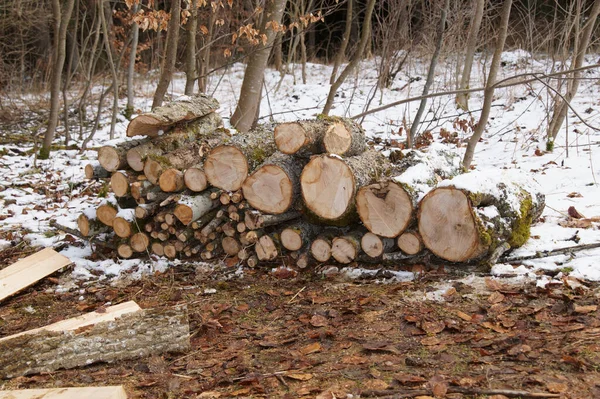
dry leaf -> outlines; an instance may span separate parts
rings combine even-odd
[[[368,358],[362,356],[354,355],[350,355],[348,356],[344,356],[341,361],[344,364],[356,365],[363,364],[367,362],[368,362]]]
[[[446,324],[442,321],[423,321],[421,324],[421,328],[426,332],[429,334],[436,334],[444,330]]]
[[[306,381],[312,379],[313,377],[313,375],[309,373],[297,373],[289,372],[285,374],[285,376],[291,379],[302,381]]]
[[[240,396],[249,394],[251,390],[251,388],[244,388],[232,392],[227,395],[230,396]]]
[[[595,312],[597,309],[597,305],[594,305],[580,306],[576,304],[574,306],[574,311],[577,313],[588,313]]]
[[[574,206],[570,206],[568,209],[568,215],[573,218],[578,219],[585,218],[585,216],[584,216],[578,212]]]
[[[487,287],[490,291],[497,291],[501,290],[502,287],[500,282],[498,280],[490,278],[491,277],[486,277],[485,279],[485,283]]]
[[[576,192],[572,192],[567,195],[568,198],[579,198],[583,197],[580,193]]]
[[[222,394],[216,391],[205,391],[198,395],[198,398],[205,398],[209,399],[220,398]]]
[[[327,318],[324,317],[319,315],[315,315],[311,318],[310,323],[313,327],[321,327],[326,326],[328,325],[328,321]]]
[[[546,386],[549,392],[554,393],[563,393],[567,391],[568,390],[568,386],[566,383],[550,382],[546,384]]]
[[[441,342],[437,337],[433,336],[432,337],[428,337],[421,340],[420,343],[425,346],[432,346],[437,345]]]
[[[469,315],[459,310],[456,310],[455,313],[458,317],[466,321],[471,321],[472,319],[473,318]]]
[[[315,397],[315,399],[337,399],[333,392],[331,391],[324,391]]]
[[[300,349],[300,353],[303,353],[301,354],[306,355],[321,351],[322,348],[320,343],[316,342],[313,343],[308,345]]]
[[[429,380],[428,385],[432,391],[433,395],[437,398],[441,398],[445,397],[448,389],[448,383],[445,381],[443,376],[439,375],[435,375]]]
[[[488,299],[489,302],[493,304],[496,304],[502,302],[505,298],[505,297],[502,293],[495,291],[497,292],[492,293]]]
[[[422,383],[427,381],[423,378],[424,377],[403,373],[398,373],[393,376],[393,378],[402,384],[417,383]]]
[[[514,356],[521,354],[527,353],[531,351],[531,347],[530,346],[525,344],[520,344],[522,345],[517,345],[513,347],[508,350],[508,354]]]

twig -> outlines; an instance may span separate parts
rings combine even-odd
[[[97,238],[97,236],[87,237],[83,236],[79,231],[60,224],[54,220],[49,221],[49,226],[59,230],[65,231],[64,232],[77,237],[84,241],[95,244],[99,246],[111,249],[116,250],[115,246],[108,242],[103,241]]]
[[[560,248],[547,251],[539,251],[534,254],[530,255],[518,256],[514,257],[502,258],[498,261],[501,263],[517,263],[526,260],[536,259],[549,257],[561,254],[576,252],[585,250],[589,249],[600,248],[600,241],[599,243],[585,244],[574,246]]]
[[[306,286],[305,286],[299,290],[288,302],[288,304],[291,304],[298,296],[298,295],[306,289]]]
[[[520,390],[498,389],[485,389],[456,387],[448,387],[447,393],[458,393],[470,395],[503,395],[507,397],[534,398],[558,398],[562,395],[553,393],[539,392],[532,392]],[[396,399],[419,396],[432,395],[430,390],[419,389],[417,390],[379,390],[365,391],[361,392],[361,397],[379,397],[391,399]]]

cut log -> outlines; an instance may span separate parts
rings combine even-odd
[[[155,187],[150,181],[146,180],[141,180],[143,181],[139,181],[133,182],[130,186],[130,192],[132,197],[136,200],[138,200],[142,198],[146,198],[146,195]]]
[[[96,216],[98,220],[107,226],[112,227],[114,219],[117,215],[118,211],[117,207],[113,203],[106,201],[96,209]]]
[[[301,177],[302,196],[309,211],[315,215],[319,224],[326,223],[341,225],[348,225],[354,218],[354,201],[357,189],[387,176],[391,173],[391,165],[382,154],[374,150],[370,150],[360,155],[343,159],[337,156],[323,155],[314,156],[304,168]]]
[[[77,220],[78,229],[84,237],[96,236],[96,235],[104,233],[108,231],[108,226],[98,220],[96,214],[96,209],[92,207],[87,209],[81,214],[79,216]]]
[[[160,207],[159,208],[159,203],[155,202],[150,202],[152,203],[138,205],[135,209],[135,217],[139,219],[145,219],[153,215]]]
[[[164,254],[164,245],[160,242],[153,242],[151,246],[152,253],[158,256],[163,256]]]
[[[208,185],[208,181],[205,173],[203,169],[203,163],[199,163],[187,169],[184,174],[184,183],[186,187],[190,190],[194,192],[201,192],[205,190]]]
[[[231,237],[224,237],[222,240],[222,246],[225,253],[230,256],[236,256],[238,253],[242,248],[238,241],[235,238]]]
[[[256,254],[259,260],[264,261],[271,261],[277,258],[279,253],[278,246],[278,241],[274,235],[262,235],[258,240],[255,247]]]
[[[397,239],[397,245],[400,250],[404,253],[408,255],[415,255],[423,250],[423,242],[421,237],[419,233],[415,231],[407,231],[400,235]]]
[[[160,175],[159,182],[159,187],[165,192],[169,193],[182,191],[185,187],[184,177],[184,173],[176,168],[171,168],[166,170]]]
[[[79,399],[83,398],[106,399],[127,399],[127,394],[122,386],[105,386],[103,387],[88,387],[66,388],[31,389],[4,391],[0,391],[0,399]]]
[[[126,155],[128,165],[135,171],[142,171],[144,167],[144,162],[148,156],[152,156],[156,157],[184,147],[193,142],[200,142],[207,143],[209,148],[214,145],[218,145],[226,133],[224,130],[219,128],[222,124],[222,119],[217,113],[212,113],[183,126],[177,127],[170,133],[154,139],[145,141],[140,145],[129,150]]]
[[[256,254],[251,254],[246,261],[246,265],[251,268],[254,268],[258,266],[259,262],[259,260]]]
[[[166,352],[181,352],[190,349],[187,311],[183,306],[171,309],[147,310],[125,314],[115,320],[102,322],[88,328],[71,331],[52,332],[48,331],[24,335],[0,342],[0,377],[7,378],[38,373],[46,373],[63,368],[69,369],[99,362],[112,362],[160,354]]]
[[[96,180],[110,177],[110,173],[97,161],[93,161],[86,165],[84,171],[86,179],[92,179]]]
[[[127,128],[127,136],[131,137],[140,135],[152,137],[158,136],[170,130],[172,126],[179,123],[192,121],[213,113],[219,108],[219,104],[217,100],[203,94],[199,94],[194,96],[184,96],[163,106],[154,108],[151,112],[142,114],[131,120]]]
[[[380,237],[375,234],[368,232],[362,236],[361,241],[361,248],[368,256],[372,258],[376,258],[381,257],[385,253],[389,252],[395,247],[395,243],[393,239]]]
[[[365,233],[361,230],[357,230],[340,237],[337,237],[332,240],[331,255],[338,262],[344,264],[348,264],[355,260],[360,253],[361,247],[361,238]]]
[[[290,251],[298,251],[303,247],[308,246],[314,236],[315,236],[319,229],[318,227],[305,222],[293,223],[282,230],[280,236],[281,243],[283,247]]]
[[[260,228],[272,226],[292,220],[296,219],[302,216],[301,212],[297,211],[290,211],[282,214],[274,215],[268,215],[262,214],[257,211],[246,211],[244,215],[244,221],[248,229],[253,230],[260,229]]]
[[[432,253],[441,258],[453,262],[483,261],[494,253],[495,249],[506,243],[512,248],[522,246],[528,239],[532,222],[538,219],[544,209],[545,199],[537,187],[534,187],[530,179],[519,183],[516,177],[502,176],[495,171],[491,173],[473,172],[458,176],[451,180],[445,181],[425,196],[419,205],[418,218],[418,228],[424,244]]]
[[[158,184],[161,176],[167,169],[175,169],[182,171],[190,167],[199,163],[203,158],[205,149],[202,143],[190,143],[189,145],[164,154],[159,156],[148,155],[144,164],[144,173],[148,180],[154,184]],[[183,174],[181,177],[181,182],[183,185]]]
[[[376,183],[360,188],[356,196],[356,207],[360,218],[366,228],[371,232],[379,236],[392,238],[396,237],[406,229],[414,217],[414,207],[412,198],[400,184],[394,182],[384,181],[386,182]]]
[[[133,175],[125,171],[117,171],[112,174],[110,182],[112,190],[117,197],[123,197],[129,195],[131,186],[134,182],[138,182],[137,175]]]
[[[112,226],[114,231],[117,236],[123,238],[127,238],[131,236],[134,232],[135,226],[134,227],[135,217],[135,209],[121,209],[116,215],[113,221]]]
[[[98,149],[98,161],[103,168],[109,172],[116,172],[117,170],[124,169],[127,165],[127,152],[131,149],[138,146],[144,142],[143,140],[131,140],[115,146],[110,145],[106,145]]]
[[[321,119],[305,121],[291,122],[280,124],[275,128],[274,137],[277,146],[280,151],[286,154],[294,154],[300,151],[310,154],[318,154],[325,153],[349,156],[361,154],[366,148],[364,131],[357,123],[352,120],[347,118],[331,117],[325,117]]]
[[[273,214],[280,214],[288,211],[299,198],[300,188],[300,175],[305,163],[301,159],[292,157],[283,153],[277,152],[271,156],[252,174],[245,180],[242,186],[243,195],[250,205],[256,209],[263,212]]]
[[[338,236],[343,235],[343,230],[330,227],[318,233],[317,238],[312,241],[310,248],[310,252],[314,258],[319,262],[327,262],[331,257],[332,240]]]
[[[174,211],[174,214],[180,222],[186,226],[203,216],[218,206],[219,202],[210,198],[210,192],[206,192],[195,196],[182,195],[177,204]]]
[[[308,250],[303,250],[303,251],[299,253],[297,258],[296,261],[296,266],[301,269],[304,269],[311,265],[311,258]]]
[[[133,250],[130,245],[126,243],[121,243],[123,244],[118,245],[117,250],[118,256],[124,259],[128,259],[132,257],[133,255]]]
[[[36,253],[18,261],[10,266],[0,270],[0,301],[8,297],[33,284],[43,278],[72,263],[69,259],[50,248],[46,248]]]
[[[209,183],[216,187],[229,191],[234,191],[239,190],[247,177],[249,171],[252,171],[261,164],[276,151],[276,147],[274,143],[272,130],[270,125],[262,125],[247,133],[235,135],[227,142],[212,149],[209,154],[204,163],[204,169]]]
[[[164,255],[168,258],[173,259],[177,257],[177,255],[178,251],[174,241],[173,241],[166,243],[163,248],[164,248]]]
[[[131,236],[130,241],[130,245],[133,250],[134,251],[140,253],[142,252],[146,252],[150,243],[150,239],[149,239],[148,235],[142,232],[140,232]]]

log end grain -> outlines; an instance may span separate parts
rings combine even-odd
[[[157,185],[159,181],[160,176],[163,171],[162,165],[158,162],[152,159],[147,159],[144,164],[144,168],[143,170],[145,175],[149,181],[153,184]]]
[[[118,255],[122,258],[127,259],[131,258],[133,255],[133,250],[130,245],[126,244],[122,244],[118,246],[117,251]]]
[[[110,172],[115,172],[120,168],[121,164],[121,160],[117,149],[111,146],[102,146],[98,151],[98,160],[104,169]]]
[[[129,178],[126,173],[119,171],[112,173],[110,182],[111,188],[117,197],[124,197],[130,193],[130,183]]]
[[[184,174],[179,170],[172,168],[166,170],[160,175],[158,183],[160,188],[165,192],[178,192],[184,189],[185,186],[184,181]]]
[[[278,149],[285,154],[293,154],[299,151],[305,144],[307,139],[305,129],[298,122],[290,122],[286,123],[283,123],[275,127],[274,132],[274,137],[275,143]]]
[[[339,122],[335,122],[329,126],[323,138],[323,145],[326,152],[334,154],[345,154],[350,148],[352,144],[352,138],[351,134],[343,123]]]
[[[205,173],[210,184],[218,188],[229,191],[234,191],[240,189],[244,181],[248,175],[248,163],[244,154],[238,149],[232,146],[223,145],[217,147],[210,152],[204,164]]]
[[[423,248],[423,243],[421,238],[419,234],[415,232],[405,232],[398,237],[397,242],[399,249],[403,252],[408,255],[415,255],[419,253]]]
[[[113,221],[113,225],[112,226],[117,236],[123,238],[127,238],[131,236],[132,234],[132,223],[123,218],[119,217],[115,217]]]
[[[111,227],[113,226],[113,222],[118,212],[115,207],[107,204],[99,206],[96,211],[96,215],[98,220],[104,224]]]
[[[287,249],[291,251],[296,251],[302,248],[303,243],[303,239],[300,232],[299,232],[294,229],[290,228],[285,228],[281,233],[280,237],[282,246]]]
[[[141,135],[154,137],[159,135],[159,131],[167,128],[162,122],[156,119],[151,115],[145,114],[141,114],[136,117],[128,124],[127,131],[127,136],[130,137]]]
[[[131,236],[130,241],[130,245],[133,251],[141,253],[146,251],[150,243],[150,240],[147,234],[140,232]]]
[[[192,191],[196,192],[200,192],[206,189],[208,185],[208,181],[205,172],[201,169],[197,167],[193,167],[187,169],[184,174],[184,183],[186,187]]]
[[[355,260],[358,255],[358,251],[355,245],[350,241],[344,237],[335,237],[332,242],[331,254],[336,261],[343,264],[348,264]]]
[[[259,238],[255,248],[256,250],[256,254],[259,260],[265,261],[269,261],[273,260],[278,256],[278,252],[277,247],[275,243],[271,237],[267,235],[264,235]]]
[[[380,237],[375,234],[368,232],[361,238],[361,248],[369,257],[376,258],[382,255],[384,251],[384,247],[383,242]]]
[[[369,185],[359,189],[356,198],[356,203],[357,211],[361,220],[367,229],[371,232],[378,235],[391,238],[396,237],[404,231],[408,226],[413,217],[414,207],[411,199],[405,190],[398,184],[391,182],[386,182]]]
[[[331,257],[331,244],[328,240],[317,238],[311,244],[310,251],[313,257],[319,262],[327,262]]]
[[[288,210],[294,200],[294,193],[293,184],[288,176],[282,168],[274,165],[265,165],[259,169],[245,180],[242,187],[244,197],[252,207],[261,211],[273,214],[279,214]]]

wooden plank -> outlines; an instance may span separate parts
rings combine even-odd
[[[58,253],[51,248],[47,248],[16,262],[17,263],[0,270],[0,301],[33,284],[43,278],[72,263],[68,258]]]
[[[98,310],[79,316],[61,321],[39,328],[26,331],[9,336],[0,338],[0,342],[7,340],[26,334],[34,334],[43,331],[72,331],[87,326],[106,321],[111,321],[125,314],[139,311],[142,309],[133,301],[129,301],[124,303],[108,307],[102,310]]]
[[[83,398],[106,399],[127,399],[127,394],[122,386],[107,386],[105,387],[92,387],[70,388],[31,389],[6,391],[0,391],[0,399],[79,399]]]

